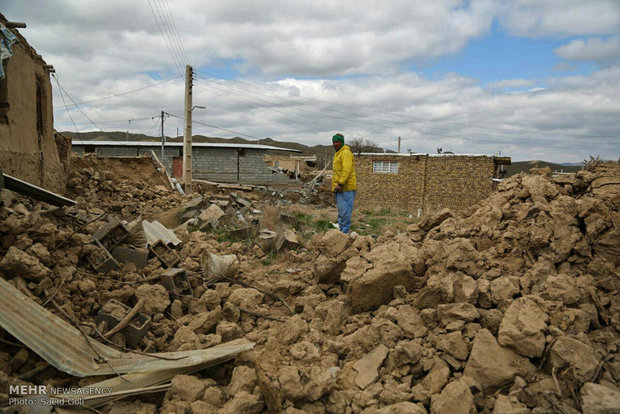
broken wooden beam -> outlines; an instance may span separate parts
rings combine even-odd
[[[39,201],[45,202],[52,205],[60,207],[65,206],[73,206],[77,204],[77,202],[45,189],[12,176],[2,172],[3,180],[3,186],[7,189],[29,197]]]

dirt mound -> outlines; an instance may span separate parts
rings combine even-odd
[[[186,205],[179,196],[127,180],[113,181],[113,170],[77,166],[70,185],[82,197],[83,209],[59,209],[15,198],[3,191],[0,209],[0,273],[34,300],[53,310],[50,297],[93,338],[98,338],[96,314],[111,298],[130,307],[138,303],[152,322],[146,336],[133,348],[122,333],[109,338],[115,343],[145,352],[200,349],[243,337],[256,343],[255,348],[235,360],[192,375],[175,376],[167,392],[107,404],[103,412],[272,412],[349,413],[538,412],[613,412],[620,408],[620,361],[617,357],[620,323],[620,212],[620,167],[611,164],[550,180],[545,174],[519,174],[501,183],[497,192],[466,214],[441,211],[410,226],[406,233],[351,237],[329,230],[296,250],[267,253],[247,238],[237,242],[218,240],[217,234],[182,227],[176,232],[182,242],[175,251],[188,278],[176,293],[169,292],[160,276],[168,270],[152,255],[143,271],[126,262],[108,273],[96,273],[86,258],[94,248],[89,237],[106,224],[99,215],[111,210],[124,218]],[[0,331],[0,401],[8,399],[8,385],[22,383],[76,386],[79,381],[48,366],[33,352],[21,349],[10,335]],[[235,272],[203,273],[205,257],[212,262],[232,254]],[[237,217],[249,200],[235,197],[221,204],[240,204],[227,214]],[[224,220],[226,216],[209,214],[204,206],[202,221]]]
[[[274,411],[289,409],[323,412],[393,412],[398,404],[415,403],[406,410],[438,412],[523,412],[535,408],[550,410],[586,410],[593,406],[592,390],[609,390],[608,410],[620,409],[618,387],[620,362],[615,355],[619,325],[620,216],[618,212],[620,189],[620,169],[613,163],[593,171],[551,180],[543,175],[518,175],[502,183],[497,193],[467,214],[459,215],[444,210],[411,226],[406,233],[373,241],[370,251],[348,248],[328,233],[318,242],[313,274],[318,280],[337,283],[342,292],[331,285],[308,286],[299,320],[289,322],[269,336],[267,349],[257,358],[256,370],[267,405]],[[281,341],[297,331],[292,340]]]
[[[133,219],[137,215],[148,216],[160,211],[170,209],[180,204],[181,197],[177,192],[172,190],[165,173],[157,168],[151,157],[136,157],[100,158],[94,155],[86,155],[82,157],[73,156],[71,162],[71,169],[67,185],[68,196],[77,200],[81,208],[99,208],[109,212],[118,212],[125,220]]]

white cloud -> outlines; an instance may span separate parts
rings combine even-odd
[[[578,39],[573,41],[554,50],[557,55],[565,59],[581,61],[596,61],[602,63],[620,59],[620,36],[614,36],[607,38],[598,38]]]
[[[486,83],[486,87],[492,90],[515,89],[526,88],[530,87],[536,83],[536,80],[530,79],[507,79],[503,80],[500,80]]]
[[[620,105],[617,97],[620,92],[620,68],[609,68],[588,77],[582,76],[548,79],[548,88],[516,94],[487,91],[468,78],[453,76],[431,82],[413,73],[388,78],[382,76],[336,80],[297,80],[292,78],[268,84],[247,81],[237,82],[212,79],[199,79],[194,90],[194,104],[207,106],[207,110],[194,112],[194,133],[212,136],[230,136],[234,134],[204,126],[199,123],[215,125],[257,137],[301,142],[307,145],[325,144],[334,132],[342,132],[348,137],[360,136],[371,138],[382,146],[395,150],[398,135],[403,138],[403,147],[422,152],[434,152],[437,146],[463,153],[502,153],[516,159],[531,159],[533,154],[550,161],[580,161],[592,154],[599,154],[604,158],[617,158],[619,145],[617,121]],[[129,125],[123,118],[148,118],[141,121],[132,122],[131,131],[143,133],[152,128],[151,135],[157,135],[158,128],[149,117],[158,115],[161,109],[176,115],[182,115],[182,78],[138,93],[95,103],[84,108],[90,118],[100,120],[121,120],[115,124],[108,124],[110,129],[123,130]],[[59,107],[55,117],[57,125],[73,129],[64,109]],[[182,122],[175,118],[168,118],[166,133],[173,136]],[[136,79],[121,86],[133,89],[147,80]],[[73,111],[74,118],[84,121],[84,117]],[[291,89],[297,91],[297,95],[290,95]]]
[[[620,67],[611,64],[589,76],[497,80],[482,87],[476,80],[454,73],[432,81],[419,74],[401,71],[404,63],[457,54],[471,41],[488,33],[494,19],[499,19],[500,29],[519,36],[604,36],[566,44],[555,51],[558,55],[570,60],[603,59],[617,40],[620,17],[618,1],[550,1],[439,0],[431,2],[317,1],[311,2],[166,0],[193,67],[233,62],[242,72],[234,82],[199,74],[194,91],[194,105],[207,105],[207,110],[194,112],[194,120],[256,136],[301,142],[311,145],[329,143],[329,137],[339,131],[348,136],[367,136],[386,148],[396,149],[396,137],[403,136],[403,147],[433,153],[438,146],[458,152],[501,153],[517,159],[545,158],[550,161],[581,161],[591,153],[615,159],[618,155],[620,104]],[[59,0],[52,6],[42,0],[23,2],[12,0],[3,5],[3,13],[11,20],[28,22],[28,28],[20,30],[47,62],[54,65],[64,87],[78,103],[135,89],[178,75],[147,2]],[[183,115],[183,78],[151,88],[83,106],[83,111],[102,128],[157,135],[159,111]],[[58,130],[74,130],[58,90],[54,87],[55,123]],[[215,136],[232,136],[227,132],[194,123],[194,133]],[[80,130],[96,129],[72,106],[70,111]],[[166,133],[173,136],[182,120],[172,117],[166,119]],[[503,89],[530,89],[518,94],[503,93]]]
[[[501,2],[498,15],[502,26],[511,34],[519,36],[532,37],[545,36],[604,35],[616,33],[620,25],[620,2],[613,0],[507,0]]]
[[[415,59],[426,59],[460,51],[472,38],[483,35],[489,30],[494,14],[494,0],[475,0],[469,1],[441,0],[413,5],[405,0],[380,3],[370,0],[335,2],[326,0],[309,2],[263,1],[224,2],[220,1],[173,1],[127,2],[123,0],[110,0],[105,2],[64,0],[55,3],[53,8],[46,2],[39,0],[20,4],[13,1],[5,12],[15,19],[27,20],[30,27],[23,32],[36,49],[46,51],[46,55],[60,58],[71,55],[90,64],[122,54],[127,66],[118,67],[114,73],[130,73],[150,58],[150,66],[170,64],[171,58],[163,43],[149,4],[153,5],[157,15],[169,9],[185,51],[195,66],[224,59],[239,60],[244,70],[273,75],[329,76],[384,72],[395,69],[400,62]],[[90,72],[99,77],[103,74],[95,66]]]

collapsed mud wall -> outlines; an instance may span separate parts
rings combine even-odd
[[[93,323],[100,308],[112,298],[129,306],[144,299],[142,311],[153,319],[151,327],[138,347],[143,353],[200,349],[243,337],[257,345],[230,363],[190,375],[176,375],[167,391],[114,402],[102,412],[182,413],[258,413],[262,412],[309,413],[569,413],[618,412],[620,407],[619,314],[620,260],[620,166],[615,164],[552,179],[540,174],[521,174],[504,181],[492,196],[463,213],[442,210],[411,225],[406,233],[351,237],[334,230],[315,235],[305,248],[272,256],[248,241],[221,241],[213,234],[188,228],[189,220],[174,231],[183,242],[177,252],[192,285],[192,291],[172,299],[159,278],[164,270],[155,256],[141,269],[127,263],[107,273],[95,273],[84,258],[93,247],[89,236],[106,224],[98,220],[83,226],[73,216],[97,217],[107,209],[127,219],[185,205],[184,216],[198,207],[194,199],[186,202],[158,182],[153,167],[133,183],[128,161],[81,157],[75,164],[69,186],[87,211],[52,208],[17,200],[3,190],[0,208],[0,275],[35,300],[52,309],[46,289],[54,285],[53,299],[94,338],[98,335]],[[0,405],[8,400],[8,385],[28,376],[27,384],[77,384],[77,378],[59,377],[57,370],[36,371],[45,362],[0,330]],[[201,272],[205,253],[236,256],[238,267],[232,276],[218,277]],[[196,219],[210,224],[213,204]],[[233,219],[244,209],[231,208],[220,220]],[[124,345],[123,335],[111,338]]]

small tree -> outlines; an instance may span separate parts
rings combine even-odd
[[[594,171],[596,168],[602,164],[602,162],[599,155],[595,157],[591,155],[590,155],[588,160],[584,160],[582,170],[590,171]]]
[[[365,152],[375,152],[380,151],[380,149],[375,142],[369,139],[365,138],[355,138],[347,142],[353,153],[358,154]]]

